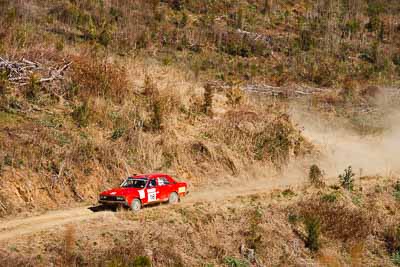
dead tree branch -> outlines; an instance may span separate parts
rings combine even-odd
[[[41,63],[31,61],[23,58],[22,60],[18,61],[11,61],[4,59],[0,56],[0,71],[5,71],[7,75],[8,80],[14,84],[21,86],[27,85],[33,74],[43,72],[50,73],[50,76],[42,78],[37,81],[39,83],[44,83],[51,82],[55,80],[62,80],[65,72],[73,62],[68,62],[64,64],[58,68],[44,67]]]

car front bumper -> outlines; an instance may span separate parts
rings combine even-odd
[[[127,202],[125,201],[121,201],[105,200],[100,200],[102,199],[98,200],[99,203],[104,205],[117,206],[121,205],[125,206],[129,206]]]

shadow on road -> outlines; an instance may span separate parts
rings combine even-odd
[[[92,206],[87,209],[91,210],[92,212],[96,212],[109,211],[116,212],[122,209],[129,209],[129,207],[121,206],[100,205],[99,205],[95,206]],[[151,203],[153,204],[149,204],[141,208],[150,208],[163,205],[165,203]]]
[[[93,212],[110,211],[116,212],[118,208],[118,207],[102,205],[96,205],[98,206],[94,206],[87,208]]]

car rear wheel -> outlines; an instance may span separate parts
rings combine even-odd
[[[142,205],[141,206],[141,201],[138,199],[134,199],[133,201],[132,199],[131,207],[132,211],[136,212],[140,210]]]
[[[175,204],[179,201],[179,197],[177,193],[176,192],[172,192],[169,197],[168,202],[170,204]]]

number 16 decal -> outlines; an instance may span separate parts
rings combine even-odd
[[[148,200],[149,202],[154,201],[156,201],[156,191],[154,187],[153,189],[149,189],[147,190],[148,196]]]

